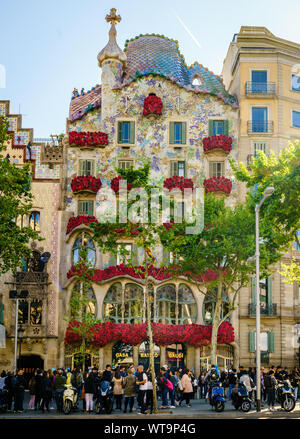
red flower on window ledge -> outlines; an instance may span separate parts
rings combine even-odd
[[[76,193],[87,190],[96,193],[98,192],[102,185],[100,178],[97,178],[91,175],[84,175],[82,176],[78,176],[72,179],[71,186],[72,192]]]
[[[123,180],[121,176],[117,176],[111,180],[111,189],[116,193],[118,193],[120,184],[120,180]],[[127,185],[127,191],[130,191],[133,186],[133,184],[129,183]]]
[[[88,146],[107,145],[108,143],[108,136],[106,133],[100,132],[80,132],[73,131],[69,132],[69,144],[71,145],[82,146]]]
[[[165,346],[175,343],[185,343],[195,347],[205,346],[209,344],[211,340],[212,327],[209,325],[187,324],[183,325],[168,325],[151,322],[153,334],[154,343],[160,346]],[[140,344],[144,341],[148,340],[147,327],[147,323],[135,324],[127,324],[108,322],[102,323],[95,323],[90,330],[90,334],[91,344],[98,347],[103,347],[110,343],[114,343],[118,341],[136,346]],[[230,343],[235,340],[234,329],[230,322],[225,321],[220,326],[218,330],[217,342],[221,344],[226,343]],[[80,335],[76,332],[76,328],[80,327],[84,323],[72,319],[69,324],[65,336],[65,344],[75,343],[80,341]]]
[[[207,152],[216,149],[221,149],[225,151],[226,152],[230,152],[232,149],[232,138],[224,135],[214,135],[205,138],[204,137],[202,141],[203,143],[203,148],[204,152]]]
[[[182,191],[184,191],[184,188],[189,188],[193,189],[194,185],[193,186],[193,182],[191,179],[177,176],[172,176],[174,177],[167,178],[162,185],[170,191],[173,189],[178,188]]]
[[[205,179],[203,183],[205,188],[206,193],[207,192],[219,192],[219,191],[223,192],[228,195],[229,195],[232,189],[232,183],[230,179],[223,177],[213,177],[209,179]]]
[[[146,116],[150,114],[162,115],[162,110],[163,104],[160,98],[154,95],[149,95],[149,96],[145,98],[144,102],[143,111],[143,115]]]
[[[93,216],[85,216],[81,215],[83,216],[71,217],[68,222],[66,234],[68,234],[75,228],[82,224],[87,225],[87,227],[90,223],[94,222],[96,223],[99,221]]]

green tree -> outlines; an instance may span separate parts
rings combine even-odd
[[[237,307],[239,294],[242,288],[248,285],[250,276],[255,273],[255,263],[249,263],[247,259],[255,254],[255,215],[251,206],[239,204],[232,208],[225,206],[224,198],[218,200],[213,194],[206,194],[204,201],[204,228],[200,234],[194,235],[188,235],[184,233],[185,224],[176,224],[166,233],[162,227],[161,242],[180,259],[182,272],[188,272],[191,280],[195,282],[200,292],[205,296],[210,295],[215,303],[212,321],[211,356],[211,363],[216,365],[217,355],[217,337],[218,329],[222,322],[228,318]],[[271,228],[269,222],[262,222],[260,226],[260,235],[263,239],[260,249],[260,267],[262,276],[268,274],[269,266],[276,262],[281,257],[281,253],[286,247],[280,233]],[[215,278],[203,277],[204,273],[208,274],[212,270],[215,274]],[[224,302],[227,304],[225,313],[221,313]]]
[[[231,166],[237,179],[242,182],[246,182],[246,188],[256,188],[247,193],[248,202],[252,205],[256,203],[262,198],[262,194],[267,187],[274,187],[275,191],[268,201],[266,208],[262,209],[260,215],[263,220],[267,220],[271,222],[275,228],[279,229],[284,235],[284,240],[291,242],[296,241],[300,247],[299,236],[297,233],[300,229],[300,217],[299,213],[300,201],[300,144],[298,140],[293,143],[289,143],[288,147],[281,150],[277,158],[272,150],[268,156],[262,151],[257,151],[252,163],[247,167],[242,163],[237,163],[235,159],[230,159]],[[292,269],[298,270],[297,265],[291,263],[289,271],[292,275]]]
[[[79,354],[82,361],[82,366],[83,374],[85,371],[85,366],[86,350],[93,338],[92,329],[96,323],[100,322],[89,308],[92,299],[90,296],[90,292],[92,287],[92,283],[91,279],[94,274],[94,269],[91,268],[88,259],[88,250],[84,245],[80,247],[78,262],[74,266],[76,270],[76,282],[71,292],[71,296],[65,319],[69,324],[74,321],[76,321],[76,325],[70,325],[68,330],[79,336],[80,341]]]
[[[21,228],[16,221],[17,218],[30,213],[32,206],[32,195],[30,191],[31,174],[30,165],[17,166],[9,161],[9,157],[4,158],[3,154],[12,136],[9,132],[9,120],[3,116],[0,116],[0,274],[12,270],[14,273],[22,264],[22,258],[30,257],[31,251],[28,245],[30,239],[34,239],[41,240],[39,234],[32,229],[29,225]]]
[[[287,264],[282,264],[283,271],[281,273],[286,279],[283,281],[289,284],[293,284],[295,282],[300,283],[300,267],[297,263],[295,259],[293,259],[291,263],[292,264],[286,265]]]

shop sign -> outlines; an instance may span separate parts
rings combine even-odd
[[[150,357],[150,353],[140,353],[140,357],[143,358],[148,358]],[[159,355],[156,351],[154,354],[154,358],[158,358],[159,356]]]
[[[181,351],[181,353],[172,352],[168,352],[168,356],[169,360],[173,361],[172,360],[182,359],[184,355]]]

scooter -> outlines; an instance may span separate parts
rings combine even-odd
[[[7,411],[8,407],[8,390],[6,389],[0,389],[0,412],[5,413]]]
[[[231,400],[232,400],[232,404],[235,408],[237,411],[239,408],[244,412],[249,412],[251,408],[251,399],[249,398],[249,394],[247,389],[245,385],[240,383],[237,389],[232,389]]]
[[[101,381],[99,386],[98,389],[98,393],[95,407],[97,415],[105,411],[107,415],[108,414],[112,413],[113,407],[112,392],[112,388],[111,384],[107,381]]]
[[[295,408],[296,402],[291,385],[289,381],[290,380],[285,380],[281,382],[279,380],[278,385],[276,391],[276,398],[277,402],[281,404],[281,406],[286,412],[290,412]]]
[[[78,397],[78,393],[76,389],[71,384],[67,384],[65,385],[66,389],[64,390],[63,397],[63,412],[66,414],[70,414],[70,412],[76,408],[77,404]]]
[[[208,400],[211,406],[214,407],[216,412],[221,412],[224,410],[225,406],[225,394],[224,389],[219,382],[215,382],[217,383],[210,383],[208,394]]]

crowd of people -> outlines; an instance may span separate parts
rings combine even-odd
[[[71,384],[78,394],[78,409],[85,413],[90,413],[94,411],[94,406],[101,381],[108,381],[112,386],[114,409],[125,413],[139,409],[138,413],[145,414],[153,411],[153,383],[151,370],[140,365],[136,368],[132,365],[128,367],[118,366],[113,369],[111,365],[107,365],[104,371],[94,367],[83,373],[79,366],[73,370],[61,368],[45,371],[37,368],[28,383],[25,378],[23,369],[19,369],[16,375],[10,372],[2,372],[0,378],[0,389],[7,389],[8,410],[21,414],[24,410],[24,400],[25,390],[29,390],[30,398],[26,409],[44,412],[56,408],[57,413],[63,413],[63,393],[67,384]],[[191,399],[206,399],[211,371],[201,371],[198,379],[190,369],[171,369],[165,364],[155,378],[155,383],[160,409],[175,408],[185,403],[185,407],[191,407]],[[261,400],[263,404],[266,402],[270,411],[274,410],[275,398],[275,391],[277,383],[289,379],[296,399],[297,400],[300,381],[300,370],[296,367],[290,372],[285,368],[272,366],[267,372],[263,367],[260,372],[261,388]],[[256,406],[256,368],[244,369],[241,365],[239,370],[234,369],[218,371],[218,380],[224,388],[226,396],[230,400],[232,391],[241,383],[245,385],[251,398]]]

